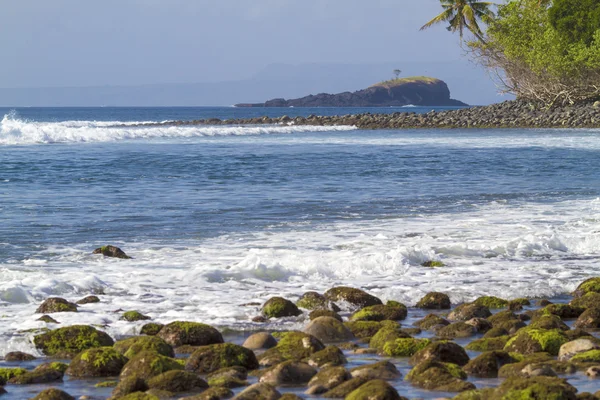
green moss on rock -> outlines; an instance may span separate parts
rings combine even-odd
[[[56,388],[49,388],[45,389],[36,395],[35,397],[31,398],[31,400],[75,400],[75,398],[67,393],[63,391]]]
[[[302,314],[302,313],[295,304],[288,300],[281,297],[272,297],[263,305],[262,309],[262,313],[268,318],[276,318],[297,316]]]
[[[157,335],[171,346],[176,347],[185,345],[198,346],[203,346],[220,343],[223,343],[223,339],[221,333],[211,326],[202,323],[182,321],[175,321],[164,326]]]
[[[391,326],[387,325],[381,328],[371,339],[369,344],[371,348],[374,348],[382,351],[386,343],[393,341],[397,339],[406,339],[411,338],[409,335],[401,331],[400,325]]]
[[[394,302],[392,304],[369,306],[362,309],[353,314],[350,319],[353,321],[381,321],[388,320],[397,321],[405,319],[407,315],[407,310],[406,306],[400,303]]]
[[[201,347],[190,356],[185,365],[185,370],[197,373],[210,373],[226,367],[239,366],[243,367],[249,370],[257,369],[259,365],[254,352],[244,347],[229,343],[224,343]]]
[[[600,293],[600,277],[591,278],[586,280],[579,285],[575,291],[574,294],[575,297],[581,297],[589,293]]]
[[[75,325],[67,327],[61,328],[38,335],[34,336],[34,345],[46,355],[53,356],[58,353],[74,355],[84,350],[96,347],[112,346],[115,342],[106,333],[99,331],[91,326],[81,325]]]
[[[36,311],[36,313],[45,314],[55,313],[62,312],[77,312],[77,305],[66,300],[62,298],[48,298],[40,305]]]
[[[103,347],[85,350],[77,355],[71,362],[65,374],[76,377],[101,377],[118,376],[128,360],[128,359],[111,347]]]
[[[577,354],[571,358],[572,363],[573,362],[593,362],[600,363],[600,350],[591,350]]]
[[[383,380],[375,379],[365,383],[347,395],[345,399],[348,400],[368,400],[372,399],[393,400],[400,400],[401,398],[396,390],[390,384]]]
[[[347,360],[342,351],[338,347],[334,346],[327,346],[326,348],[313,354],[305,360],[310,365],[314,367],[322,367],[326,365],[331,366],[338,366],[346,364]]]
[[[364,291],[356,288],[346,287],[336,287],[328,290],[324,295],[328,300],[335,302],[345,302],[355,307],[365,307],[383,304],[380,299],[367,293]]]
[[[462,346],[450,341],[437,341],[429,344],[421,350],[420,350],[412,356],[410,362],[412,365],[416,365],[425,361],[434,360],[441,362],[456,364],[462,366],[469,362],[469,357]]]
[[[133,310],[135,311],[128,311],[124,313],[123,314],[120,319],[121,320],[132,322],[151,319],[150,317],[142,314],[137,311]]]
[[[297,307],[303,308],[309,310],[325,310],[338,311],[337,307],[332,303],[323,295],[316,292],[305,292],[301,297],[296,303]]]
[[[503,350],[510,338],[508,335],[504,336],[489,338],[484,338],[472,341],[465,347],[468,350],[473,351],[477,351],[481,352],[497,350]]]
[[[444,267],[446,266],[443,262],[434,260],[430,260],[422,263],[421,266],[431,268],[437,268]]]
[[[426,309],[451,309],[451,303],[448,295],[438,292],[431,292],[427,294],[423,298],[422,297],[416,305],[416,307]]]
[[[288,360],[301,360],[309,357],[313,354],[324,349],[323,343],[313,336],[302,332],[290,331],[279,334],[281,338],[276,347],[269,349],[259,356],[261,365],[271,365]]]
[[[127,378],[135,376],[144,379],[148,379],[171,370],[183,370],[184,368],[182,364],[178,360],[161,355],[154,351],[142,351],[129,360],[122,370],[120,375],[121,379]]]
[[[147,382],[149,388],[152,389],[168,391],[174,393],[185,392],[195,390],[199,390],[208,388],[208,384],[196,374],[191,372],[176,370],[172,370],[150,378]]]
[[[382,323],[375,321],[351,321],[343,323],[354,335],[354,336],[360,339],[369,339],[373,337],[382,327]]]
[[[23,368],[0,368],[0,386],[1,386],[5,385],[8,380],[16,376],[22,375],[28,371]]]
[[[164,326],[163,324],[155,323],[148,323],[144,325],[143,325],[140,331],[140,334],[145,335],[153,336],[157,335]]]
[[[577,389],[569,384],[563,379],[552,377],[538,376],[526,378],[516,377],[506,379],[495,391],[491,400],[518,400],[533,399],[556,400],[575,400]]]
[[[427,339],[400,338],[392,341],[387,341],[383,347],[383,354],[387,356],[394,357],[411,357],[416,353],[424,348],[432,342]]]
[[[521,353],[522,354],[531,354],[539,352],[547,352],[552,355],[557,356],[560,348],[563,344],[568,342],[569,338],[561,331],[556,329],[552,330],[537,329],[523,328],[517,332],[517,334],[507,342],[504,348],[505,351]]]
[[[137,354],[143,351],[155,351],[160,354],[169,357],[176,357],[173,348],[162,339],[155,336],[138,336],[118,341],[114,345],[115,350],[122,354],[129,359],[133,358]]]
[[[451,392],[458,392],[475,389],[474,384],[464,381],[467,377],[466,373],[457,365],[449,363],[443,363],[433,360],[429,360],[416,365],[405,378],[413,385],[424,389]]]
[[[487,307],[490,309],[500,309],[508,307],[509,301],[493,296],[483,296],[476,299],[473,303]]]

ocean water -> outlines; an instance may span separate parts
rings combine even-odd
[[[55,314],[62,326],[78,323],[100,325],[115,338],[138,333],[142,323],[119,322],[120,310],[138,310],[159,322],[193,320],[236,330],[260,329],[266,325],[252,322],[262,302],[275,295],[294,300],[308,290],[322,292],[335,285],[358,286],[386,300],[393,299],[413,306],[426,291],[445,291],[456,304],[485,294],[505,297],[553,297],[570,292],[585,278],[600,275],[600,130],[395,130],[361,131],[353,127],[251,126],[132,127],[134,122],[217,117],[234,118],[265,115],[345,114],[346,109],[253,109],[209,108],[121,109],[93,108],[89,109],[0,109],[0,246],[0,355],[15,350],[36,353],[28,329],[58,327],[38,321],[34,311],[46,297],[59,296],[73,301],[96,292],[103,302],[80,307],[80,312]],[[130,260],[109,259],[90,253],[104,244],[115,244],[134,257]],[[267,324],[272,330],[304,327],[306,320],[290,318]],[[447,267],[428,270],[419,264],[440,259]]]

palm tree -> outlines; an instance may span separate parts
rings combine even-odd
[[[482,21],[486,23],[493,19],[494,15],[490,8],[494,3],[485,1],[467,0],[439,0],[442,6],[445,10],[419,29],[423,30],[439,23],[448,22],[447,30],[454,32],[459,31],[461,41],[465,29],[469,30],[477,39],[484,43],[483,34],[477,20]]]

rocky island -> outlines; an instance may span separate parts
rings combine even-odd
[[[321,93],[300,98],[287,100],[282,98],[273,99],[263,103],[250,104],[248,103],[236,104],[236,107],[384,107],[414,105],[419,106],[467,106],[467,104],[451,98],[449,88],[444,81],[434,78],[420,76],[395,79],[379,83],[359,91],[334,94]]]

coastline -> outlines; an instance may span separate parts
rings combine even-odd
[[[382,129],[430,129],[441,128],[445,129],[486,128],[600,128],[600,102],[580,104],[570,106],[558,107],[548,110],[540,108],[529,102],[514,100],[484,106],[478,106],[456,110],[438,111],[433,111],[423,114],[419,114],[409,111],[390,114],[368,113],[351,115],[294,117],[285,116],[277,118],[264,117],[243,119],[227,119],[223,120],[214,118],[184,121],[169,121],[157,123],[140,124],[140,126],[247,125],[267,125],[278,124],[320,126],[355,126],[359,129],[371,130]]]

